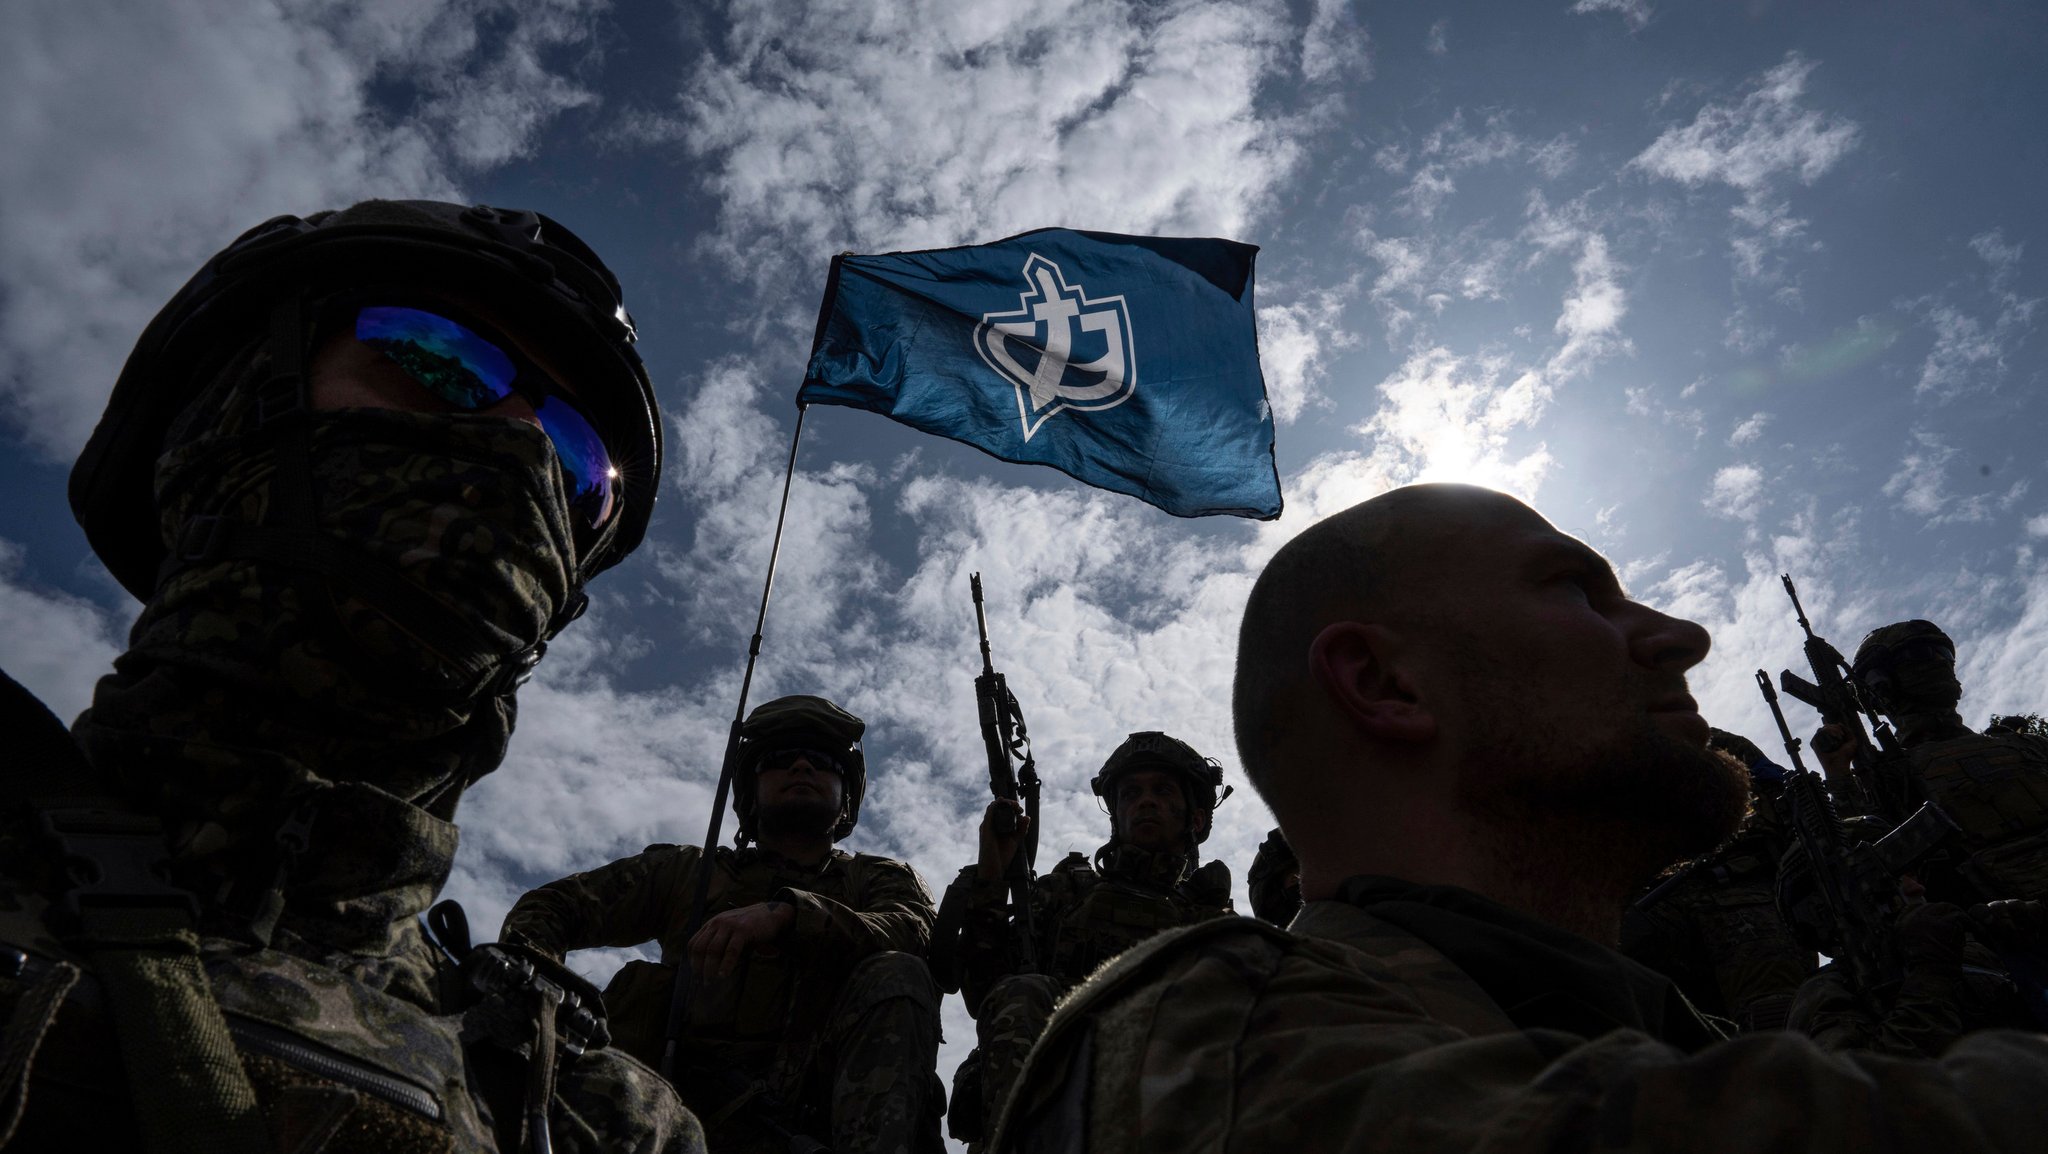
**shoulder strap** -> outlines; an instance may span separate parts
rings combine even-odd
[[[52,907],[53,931],[86,955],[106,994],[139,1124],[150,1154],[264,1154],[272,1147],[256,1098],[200,960],[196,899],[157,876],[167,855],[160,821],[104,796],[97,776],[55,716],[27,690],[0,671],[0,715],[24,753],[0,771],[0,796],[27,803],[46,837],[66,859],[80,861],[88,881],[76,885]]]

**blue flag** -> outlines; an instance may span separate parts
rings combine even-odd
[[[1271,520],[1282,506],[1274,455],[1274,427],[1258,359],[1252,292],[1253,246],[1220,239],[1143,237],[1045,228],[981,246],[835,258],[799,403],[843,405],[872,410],[921,430],[961,441],[1007,461],[1050,465],[1089,485],[1139,497],[1175,515],[1233,514]]]

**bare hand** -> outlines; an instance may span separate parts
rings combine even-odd
[[[773,944],[795,921],[795,907],[785,902],[769,901],[724,912],[706,921],[689,943],[691,965],[698,973],[723,978],[731,975],[749,949]]]
[[[1017,800],[998,797],[992,800],[985,812],[980,827],[980,847],[976,874],[984,881],[993,882],[1004,876],[1030,828],[1030,820]],[[1014,830],[1006,834],[996,832],[997,815],[1006,811],[1014,816]]]
[[[1817,730],[1808,744],[1820,763],[1825,778],[1831,782],[1842,782],[1853,779],[1852,763],[1857,750],[1851,733],[1846,726],[1830,723]]]

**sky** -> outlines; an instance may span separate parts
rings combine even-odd
[[[1249,585],[1273,550],[1317,519],[1408,481],[1465,480],[1511,491],[1610,557],[1638,599],[1708,626],[1715,648],[1691,680],[1709,720],[1777,748],[1752,672],[1799,665],[1799,634],[1777,574],[1794,574],[1816,627],[1846,650],[1877,624],[1926,616],[1957,639],[1967,720],[2048,706],[2048,477],[2043,477],[2048,163],[2048,9],[2021,2],[1559,0],[1373,4],[1326,0],[1049,0],[1029,6],[859,0],[373,0],[23,0],[0,11],[0,664],[68,718],[84,708],[139,609],[92,558],[65,505],[65,477],[142,325],[204,259],[255,222],[378,196],[454,199],[540,209],[578,231],[619,273],[666,419],[669,461],[646,546],[591,587],[594,604],[525,687],[511,757],[462,803],[463,846],[449,889],[486,933],[524,888],[664,842],[699,843],[755,613],[804,361],[830,256],[980,242],[1047,225],[1256,243],[1258,328],[1287,511],[1276,521],[1186,520],[849,409],[811,410],[753,699],[821,691],[869,720],[867,805],[847,848],[908,859],[937,892],[971,856],[986,787],[971,690],[978,664],[967,574],[984,574],[995,654],[1029,720],[1046,789],[1041,856],[1095,848],[1108,832],[1085,782],[1128,731],[1159,728],[1188,740],[1243,785],[1227,716],[1235,631]],[[1271,816],[1241,787],[1204,848],[1243,876]],[[964,1054],[972,1026],[949,998],[944,1073]],[[596,951],[574,961],[601,979],[631,951]]]

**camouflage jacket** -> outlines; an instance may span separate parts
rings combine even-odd
[[[2048,739],[2029,734],[2001,732],[1981,734],[1969,733],[1914,745],[1904,755],[1920,794],[1938,804],[1960,828],[1966,857],[1957,867],[1983,901],[2011,898],[2048,900]]]
[[[1228,866],[1216,860],[1190,873],[1181,854],[1150,854],[1122,845],[1104,854],[1105,868],[1099,872],[1076,850],[1035,881],[1032,892],[1033,945],[1038,966],[1064,988],[1077,984],[1102,963],[1159,932],[1233,913]],[[971,864],[952,883],[965,891],[968,911],[960,942],[962,990],[970,1010],[978,1007],[991,985],[1018,969],[1013,953],[1008,889],[1003,881],[983,882]]]
[[[1287,932],[1250,919],[1218,921],[1159,936],[1107,966],[1062,1005],[1036,1050],[989,1148],[998,1151],[1209,1151],[1298,1148],[1357,1151],[1862,1150],[1866,1149],[2035,1150],[2048,1123],[2048,1038],[1998,1030],[1964,1038],[1939,1063],[1825,1053],[1806,1038],[1778,1031],[1717,1042],[1667,982],[1607,950],[1460,890],[1354,878],[1345,901],[1310,902]]]
[[[827,1012],[840,984],[858,961],[885,950],[925,956],[935,915],[930,893],[911,866],[888,858],[834,850],[817,869],[806,868],[755,847],[717,850],[706,917],[771,900],[788,902],[797,910],[793,927],[772,950],[756,950],[730,979],[720,982],[700,977],[691,1009],[692,1036],[771,1048],[787,1035],[808,1033]],[[616,1045],[644,1057],[658,1052],[677,957],[682,957],[701,856],[697,847],[655,844],[641,854],[547,884],[522,896],[506,917],[501,935],[558,957],[573,949],[659,942],[662,964],[629,964],[606,992]]]
[[[1620,952],[1672,979],[1692,1003],[1703,1012],[1729,1021],[1742,1031],[1783,1028],[1799,985],[1815,972],[1817,961],[1814,951],[1801,947],[1776,907],[1775,892],[1778,834],[1750,827],[1724,848],[1694,866],[1652,904],[1631,906],[1624,916]]]

